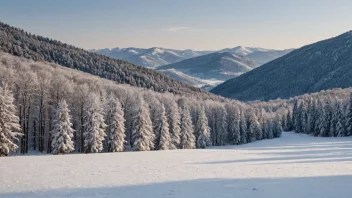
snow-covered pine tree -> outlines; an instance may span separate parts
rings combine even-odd
[[[170,145],[170,149],[178,149],[180,145],[180,120],[181,118],[179,110],[177,103],[173,100],[172,100],[169,106],[169,110],[168,113],[169,117],[168,118],[170,135],[172,141]]]
[[[352,134],[352,91],[350,94],[349,102],[346,114],[346,122],[345,127],[346,125],[346,131],[345,136],[351,136]]]
[[[299,102],[298,100],[295,100],[292,113],[292,129],[296,131],[294,132],[297,132],[297,129],[299,121],[298,118],[299,120],[300,113],[298,112]]]
[[[141,96],[139,96],[139,105],[137,114],[134,120],[133,126],[132,137],[133,144],[132,146],[133,150],[138,151],[149,151],[153,149],[154,149],[154,144],[155,136],[153,132],[153,128],[151,119],[150,117],[148,104],[146,104]]]
[[[286,120],[287,122],[286,127],[288,127],[284,130],[288,131],[292,131],[293,129],[293,128],[292,124],[293,126],[292,121],[292,113],[290,109],[288,109]]]
[[[224,105],[220,104],[218,105],[217,105],[215,109],[216,113],[216,121],[215,125],[217,137],[216,138],[216,144],[220,146],[225,145],[225,144],[227,137],[227,125],[226,121],[227,113],[225,108]]]
[[[107,125],[104,122],[104,117],[101,102],[98,96],[92,93],[89,97],[88,107],[87,108],[84,127],[84,148],[86,153],[94,153],[101,152],[103,149],[103,141],[106,135],[105,130]]]
[[[194,149],[195,147],[195,137],[193,133],[194,131],[190,113],[189,110],[189,108],[187,104],[185,104],[182,110],[181,119],[181,140],[180,147],[183,149]]]
[[[15,151],[19,148],[18,147],[15,143],[15,141],[19,141],[18,137],[22,136],[21,131],[21,127],[19,124],[19,118],[16,114],[16,108],[14,104],[13,105],[14,100],[13,96],[11,92],[7,87],[5,84],[4,86],[0,86],[0,157],[3,156],[8,156],[9,152],[11,151]]]
[[[244,117],[243,109],[240,114],[240,132],[241,142],[242,144],[246,144],[247,142],[247,123],[245,115]]]
[[[233,140],[234,144],[240,144],[241,142],[240,125],[240,112],[238,108],[236,108],[235,111],[234,122],[233,127],[232,131],[233,129],[233,135],[234,139]]]
[[[121,104],[117,98],[113,97],[109,97],[109,102],[108,100],[110,111],[108,119],[108,152],[122,152],[124,149],[124,144],[126,135],[125,134],[125,125],[124,112],[122,108]]]
[[[55,115],[53,119],[53,128],[51,132],[52,136],[51,146],[52,148],[52,153],[55,154],[62,154],[69,153],[75,150],[74,146],[74,142],[72,141],[74,129],[72,127],[70,112],[70,111],[67,104],[65,100],[63,100],[59,102]]]
[[[305,133],[309,134],[310,132],[311,134],[314,129],[314,101],[312,97],[311,97],[308,103],[307,110],[307,120],[305,128]]]
[[[274,138],[276,138],[281,137],[282,133],[282,127],[281,123],[280,116],[277,114],[274,120],[274,124],[273,133]]]
[[[198,114],[198,118],[195,129],[197,134],[199,134],[198,138],[197,139],[197,148],[205,148],[209,146],[211,146],[210,133],[210,129],[208,125],[208,120],[206,116],[204,107],[202,106],[199,110]]]
[[[162,103],[161,108],[160,115],[157,117],[159,117],[156,128],[157,132],[155,133],[159,134],[160,137],[157,143],[158,144],[157,146],[159,150],[169,150],[172,144],[172,140],[170,136],[169,130],[169,126],[167,118],[165,114],[165,108],[163,104]]]
[[[324,108],[323,104],[323,100],[319,97],[316,104],[315,113],[316,119],[315,117],[314,132],[314,136],[319,136],[320,134],[321,127],[323,127],[324,121],[324,112],[323,108]]]
[[[330,126],[331,119],[332,115],[330,103],[328,100],[325,100],[323,103],[322,109],[320,113],[319,124],[319,136],[322,137],[327,137],[329,136]]]
[[[331,102],[331,113],[330,128],[328,133],[328,137],[334,137],[336,133],[336,129],[338,120],[338,116],[339,108],[340,108],[338,104],[339,102],[337,98],[335,101]]]
[[[337,110],[336,108],[337,113],[336,114],[336,118],[337,122],[334,136],[337,137],[341,137],[345,136],[346,132],[345,133],[346,129],[345,125],[345,116],[342,102],[340,101],[338,101],[337,106]]]
[[[269,139],[273,139],[274,137],[274,121],[271,119],[269,119],[266,123],[266,125],[268,133],[267,138]]]
[[[258,124],[257,118],[253,112],[250,112],[248,116],[247,123],[247,134],[248,134],[247,138],[247,142],[252,142],[256,140],[257,139],[257,135],[259,127],[259,122]],[[260,135],[260,138],[262,135],[260,131],[260,134],[258,136]]]

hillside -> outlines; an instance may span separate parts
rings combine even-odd
[[[288,98],[294,96],[335,88],[347,88],[352,86],[352,30],[336,37],[305,46],[290,53],[282,57],[270,62],[243,75],[225,82],[214,88],[211,92],[217,94],[227,97],[246,101],[255,100],[267,100],[279,98]]]
[[[178,50],[154,47],[149,49],[139,48],[115,48],[111,49],[91,50],[90,51],[105,55],[114,58],[122,59],[137,65],[142,66],[149,68],[156,68],[159,66],[166,65],[181,61],[187,59],[211,53],[210,51],[205,51],[183,50]]]
[[[158,70],[175,69],[189,75],[203,79],[208,79],[225,80],[230,79],[241,74],[249,71],[258,65],[254,61],[243,56],[226,52],[217,52],[197,57],[172,64],[164,66],[159,67]]]
[[[206,80],[190,76],[190,75],[185,74],[180,71],[173,69],[169,69],[165,70],[157,70],[167,76],[180,82],[183,82],[189,85],[201,88],[203,90],[209,90],[219,84],[223,82],[224,81],[216,80]]]
[[[31,59],[35,61],[46,61],[58,64],[67,67],[79,70],[124,84],[129,84],[133,86],[142,87],[160,92],[187,93],[196,93],[201,91],[197,88],[193,87],[169,78],[153,70],[137,66],[128,62],[111,58],[84,50],[61,42],[40,36],[34,35],[17,28],[12,27],[4,23],[0,22],[0,51],[2,51],[13,55]]]

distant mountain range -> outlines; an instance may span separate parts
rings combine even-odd
[[[240,76],[225,82],[215,88],[210,92],[228,97],[246,101],[253,100],[267,100],[281,98],[285,99],[294,96],[335,88],[347,88],[352,86],[352,30],[339,36],[312,44],[293,51],[279,58],[249,72]]]
[[[187,59],[207,54],[213,51],[205,51],[183,50],[178,50],[162,48],[154,47],[149,49],[139,48],[116,48],[110,49],[90,50],[90,51],[108,56],[114,58],[120,59],[142,66],[150,68],[156,68],[159,66],[166,65],[177,62]]]
[[[138,65],[163,71],[163,73],[169,77],[193,86],[210,88],[214,86],[214,82],[218,83],[238,76],[266,63],[284,55],[293,50],[276,50],[238,46],[234,48],[228,48],[217,51],[205,51],[183,50],[178,50],[154,47],[149,49],[139,48],[120,48],[93,50],[90,51],[108,56],[114,58],[125,60]],[[199,84],[195,84],[195,82],[202,82]],[[205,84],[203,82],[211,82]]]
[[[255,61],[246,57],[237,54],[233,54],[226,52],[217,52],[209,54],[189,59],[179,62],[164,66],[159,67],[158,70],[175,69],[180,71],[191,76],[203,79],[208,79],[227,80],[249,71],[258,66]]]

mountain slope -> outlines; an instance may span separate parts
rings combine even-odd
[[[186,74],[196,77],[204,79],[209,79],[226,80],[232,78],[241,74],[249,71],[253,68],[257,66],[254,61],[243,56],[235,54],[231,54],[227,52],[216,52],[213,53],[197,57],[172,64],[164,66],[159,67],[158,70],[172,69],[176,69]]]
[[[190,76],[179,71],[175,69],[169,69],[165,70],[158,70],[158,71],[167,76],[180,82],[183,82],[189,85],[193,86],[198,87],[204,90],[208,90],[223,82],[224,81],[214,80],[206,80]]]
[[[83,71],[108,79],[113,80],[119,83],[129,84],[133,86],[142,87],[160,92],[164,92],[166,91],[175,93],[186,94],[186,93],[193,94],[201,92],[198,88],[192,87],[169,78],[155,71],[146,68],[140,67],[125,61],[110,58],[106,56],[92,53],[58,41],[43,37],[34,35],[0,22],[0,50],[7,53],[37,61],[43,61],[52,62],[67,67]],[[207,93],[204,92],[200,93],[212,97],[216,97]]]
[[[150,68],[155,68],[162,65],[166,65],[181,61],[187,59],[195,57],[206,54],[211,53],[210,51],[204,51],[182,50],[178,50],[154,47],[154,48],[145,49],[141,48],[116,48],[112,49],[90,50],[90,51],[108,56],[113,58],[117,58],[122,59],[135,64],[138,65]]]
[[[352,86],[352,30],[339,36],[312,44],[305,46],[249,72],[236,78],[229,80],[210,91],[217,94],[227,97],[234,98],[241,100],[267,100],[279,98],[287,98],[294,96],[310,93],[333,88],[346,88]]]

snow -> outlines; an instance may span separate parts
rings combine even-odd
[[[351,183],[352,179],[352,137],[334,138],[320,138],[294,133],[284,133],[282,138],[270,140],[265,140],[241,146],[212,147],[204,150],[182,150],[91,154],[53,155],[29,156],[0,158],[0,197],[111,197],[150,198],[173,197],[192,198],[196,197],[209,198],[231,198],[235,197],[248,198],[329,198],[334,197],[343,198],[352,197]]]

